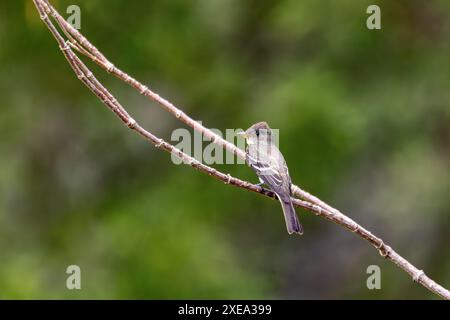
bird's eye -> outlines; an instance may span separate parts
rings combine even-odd
[[[256,132],[256,136],[259,137],[259,130],[257,128]]]

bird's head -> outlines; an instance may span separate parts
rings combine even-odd
[[[254,142],[255,144],[258,139],[269,139],[272,133],[270,128],[266,122],[259,122],[255,124],[254,124],[245,131],[237,133],[239,134],[237,135],[244,137],[246,140],[248,144],[253,144]]]

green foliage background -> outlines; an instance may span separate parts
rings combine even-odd
[[[116,64],[213,129],[245,128],[257,121],[266,120],[273,128],[280,128],[280,144],[295,183],[337,207],[381,237],[437,281],[450,288],[450,45],[450,1],[286,0],[268,1],[208,0],[186,1],[52,0],[62,14],[70,3],[82,7],[82,32]],[[346,230],[303,211],[298,212],[306,230],[304,237],[287,236],[279,204],[218,182],[185,166],[172,165],[170,156],[148,145],[144,140],[130,132],[76,79],[29,0],[1,1],[0,6],[0,298],[368,298],[435,298],[392,264],[383,260],[372,247]],[[181,123],[90,63],[98,76],[139,121],[156,134],[167,139]],[[78,264],[82,271],[82,291],[69,291],[65,287],[67,265]],[[366,28],[366,7],[377,3],[382,9],[382,30],[370,31]],[[382,269],[382,290],[369,291],[366,287],[366,268],[375,263]],[[218,168],[252,181],[257,181],[250,169],[241,165],[223,165]]]

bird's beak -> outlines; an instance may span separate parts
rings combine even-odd
[[[245,139],[248,137],[247,133],[244,131],[240,131],[242,132],[238,132],[237,135],[237,136],[242,137]]]

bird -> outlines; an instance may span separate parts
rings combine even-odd
[[[246,130],[237,134],[245,138],[246,144],[246,163],[254,170],[258,177],[261,185],[265,184],[275,193],[281,204],[285,219],[287,230],[289,234],[303,234],[303,228],[299,221],[294,208],[291,196],[291,180],[286,162],[282,154],[273,141],[273,133],[266,122],[258,122]]]

